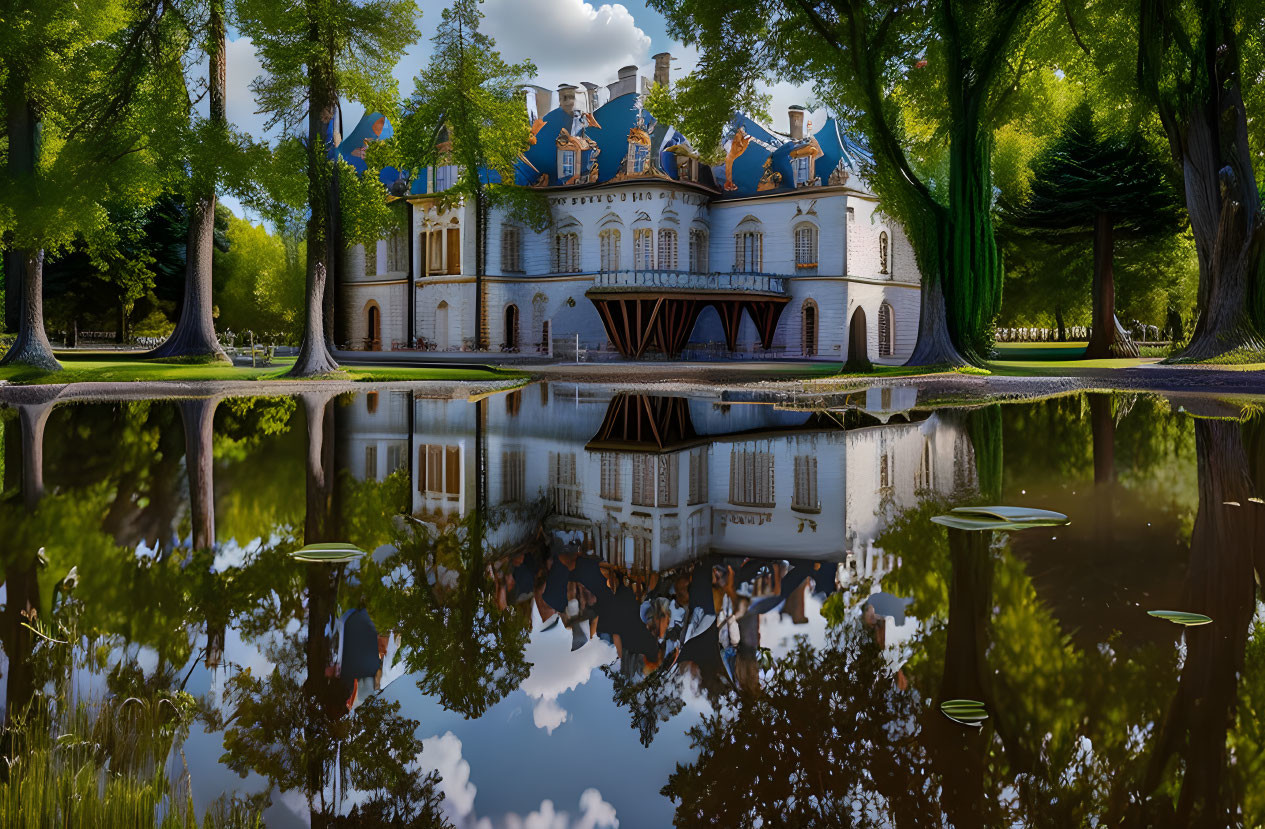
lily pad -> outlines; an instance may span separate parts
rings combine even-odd
[[[988,713],[983,703],[975,700],[961,699],[943,701],[940,706],[942,713],[951,720],[962,725],[978,728],[982,726],[982,721],[988,718]]]
[[[1195,626],[1208,624],[1212,622],[1212,618],[1202,614],[1182,611],[1156,610],[1148,611],[1148,615],[1167,620],[1185,626]]]
[[[950,514],[931,517],[933,522],[955,529],[971,531],[1002,530],[1016,530],[1040,527],[1062,526],[1070,522],[1067,516],[1053,511],[1021,507],[991,506],[954,508]]]
[[[332,542],[307,545],[289,554],[294,560],[309,563],[345,563],[354,561],[366,555],[365,551],[351,544],[344,542]]]

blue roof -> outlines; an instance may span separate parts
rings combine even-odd
[[[602,105],[590,115],[575,116],[557,107],[544,115],[533,143],[524,152],[515,169],[515,184],[532,186],[545,174],[550,187],[564,185],[559,175],[556,142],[563,129],[594,144],[596,148],[583,150],[578,169],[587,170],[596,151],[599,183],[610,181],[618,174],[628,153],[629,134],[639,124],[652,138],[652,158],[657,168],[670,180],[679,180],[678,156],[667,148],[690,144],[679,131],[665,124],[658,124],[649,113],[638,108],[639,96],[630,92]],[[751,140],[746,149],[733,163],[733,182],[737,189],[725,190],[724,163],[701,169],[701,184],[719,189],[718,198],[737,198],[796,190],[790,153],[814,138],[823,154],[816,159],[814,173],[824,184],[840,163],[858,178],[863,164],[873,161],[864,147],[840,133],[835,117],[829,115],[820,129],[809,139],[794,141],[773,132],[746,114],[736,112],[727,132],[732,136],[740,127]],[[366,113],[333,152],[360,172],[366,171],[363,149],[372,141],[392,137],[392,125],[381,113]],[[767,162],[780,179],[775,188],[758,190]],[[388,187],[405,177],[398,169],[386,167],[379,177]],[[413,195],[427,195],[427,175],[414,177],[409,192]],[[480,173],[486,183],[500,183],[498,172],[484,169]]]

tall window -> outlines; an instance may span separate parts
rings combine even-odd
[[[501,264],[503,273],[523,273],[522,247],[523,243],[522,229],[515,225],[506,224],[502,229],[502,245]]]
[[[611,272],[619,270],[620,258],[620,230],[613,228],[607,228],[599,233],[600,245],[600,264],[602,272]]]
[[[756,273],[762,271],[762,233],[754,230],[744,230],[735,235],[735,264],[734,268],[735,272]]]
[[[705,502],[709,499],[708,488],[708,450],[704,447],[692,449],[689,456],[688,505],[693,505]]]
[[[427,257],[428,261],[427,272],[432,275],[444,273],[444,252],[443,248],[444,234],[443,229],[434,229],[429,232],[427,240]]]
[[[550,460],[553,503],[557,512],[562,515],[574,517],[583,517],[581,492],[577,476],[577,457],[575,452],[568,453],[550,453]]]
[[[365,452],[365,468],[364,479],[368,481],[376,481],[378,478],[378,452],[376,446],[367,446]]]
[[[801,512],[820,512],[817,482],[817,457],[813,455],[797,455],[794,459],[794,488],[792,500],[792,509]]]
[[[888,235],[885,230],[879,233],[879,253],[880,273],[885,274],[889,273],[889,248]]]
[[[406,463],[407,453],[407,445],[402,443],[394,443],[387,446],[387,474],[391,474],[404,467]]]
[[[639,270],[649,270],[654,268],[653,230],[649,228],[635,228],[634,233],[634,269]]]
[[[575,150],[564,150],[561,154],[561,169],[560,178],[566,180],[571,178],[574,174],[575,162]]]
[[[460,494],[461,475],[460,470],[460,446],[431,444],[418,446],[418,491],[430,497],[441,497],[449,501],[457,501]]]
[[[812,300],[806,300],[802,307],[802,352],[804,356],[816,356],[817,352],[818,334],[817,306]]]
[[[879,486],[880,490],[888,490],[892,488],[892,460],[887,452],[884,448],[880,457],[879,476]]]
[[[679,457],[675,455],[664,456],[634,455],[632,459],[632,504],[642,506],[677,506],[677,482],[679,467]]]
[[[437,192],[441,192],[455,186],[457,177],[457,169],[456,165],[441,165],[436,168],[435,179]]]
[[[706,231],[700,228],[691,228],[689,235],[689,271],[697,273],[708,273],[708,235]]]
[[[803,269],[816,268],[818,264],[817,228],[809,224],[802,224],[796,228],[794,237],[796,269]]]
[[[932,457],[930,439],[924,438],[922,452],[917,479],[916,486],[917,490],[930,490],[932,483]]]
[[[774,457],[772,452],[767,447],[760,449],[731,449],[729,499],[731,505],[773,507],[775,503],[774,498]]]
[[[554,273],[574,273],[580,271],[580,259],[579,236],[576,232],[556,234],[554,240]]]
[[[600,459],[601,465],[600,497],[605,500],[621,501],[621,466],[619,453],[603,452]]]
[[[677,231],[669,229],[660,229],[658,235],[658,268],[662,270],[677,270],[678,264]]]
[[[525,500],[526,479],[525,466],[525,451],[520,449],[502,451],[501,503],[519,503]]]
[[[387,241],[387,271],[391,272],[404,271],[408,269],[407,258],[407,236],[402,232],[395,232]]]
[[[878,317],[878,352],[880,357],[892,357],[894,350],[894,332],[893,307],[885,301],[880,307]]]
[[[377,260],[377,241],[364,244],[365,254],[365,269],[364,271],[366,276],[373,276],[378,273]]]

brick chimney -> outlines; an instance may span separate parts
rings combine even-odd
[[[669,76],[672,57],[670,53],[666,52],[662,52],[652,57],[655,63],[653,77],[654,82],[666,88],[670,86],[670,80]]]
[[[570,84],[561,84],[558,88],[558,94],[559,108],[569,114],[574,115],[576,108],[576,93],[577,87]]]
[[[805,111],[803,107],[798,105],[793,105],[788,108],[789,128],[790,139],[798,141],[804,139],[804,123]]]
[[[618,72],[618,81],[607,86],[610,92],[610,99],[612,100],[622,95],[636,91],[637,66],[632,65],[621,68]]]

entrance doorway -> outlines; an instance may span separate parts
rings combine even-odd
[[[853,370],[868,370],[872,367],[868,354],[868,339],[866,327],[866,315],[863,308],[859,307],[853,313],[849,326],[848,339],[848,350],[846,368]]]
[[[436,350],[441,351],[447,351],[449,348],[449,306],[445,300],[437,306],[435,317],[435,329],[434,333]]]
[[[519,351],[519,314],[516,305],[511,304],[506,307],[504,317],[504,341],[502,346],[503,350],[515,352]]]
[[[365,342],[365,350],[373,351],[377,351],[381,350],[381,330],[380,307],[375,303],[371,303],[367,308],[367,334]]]

